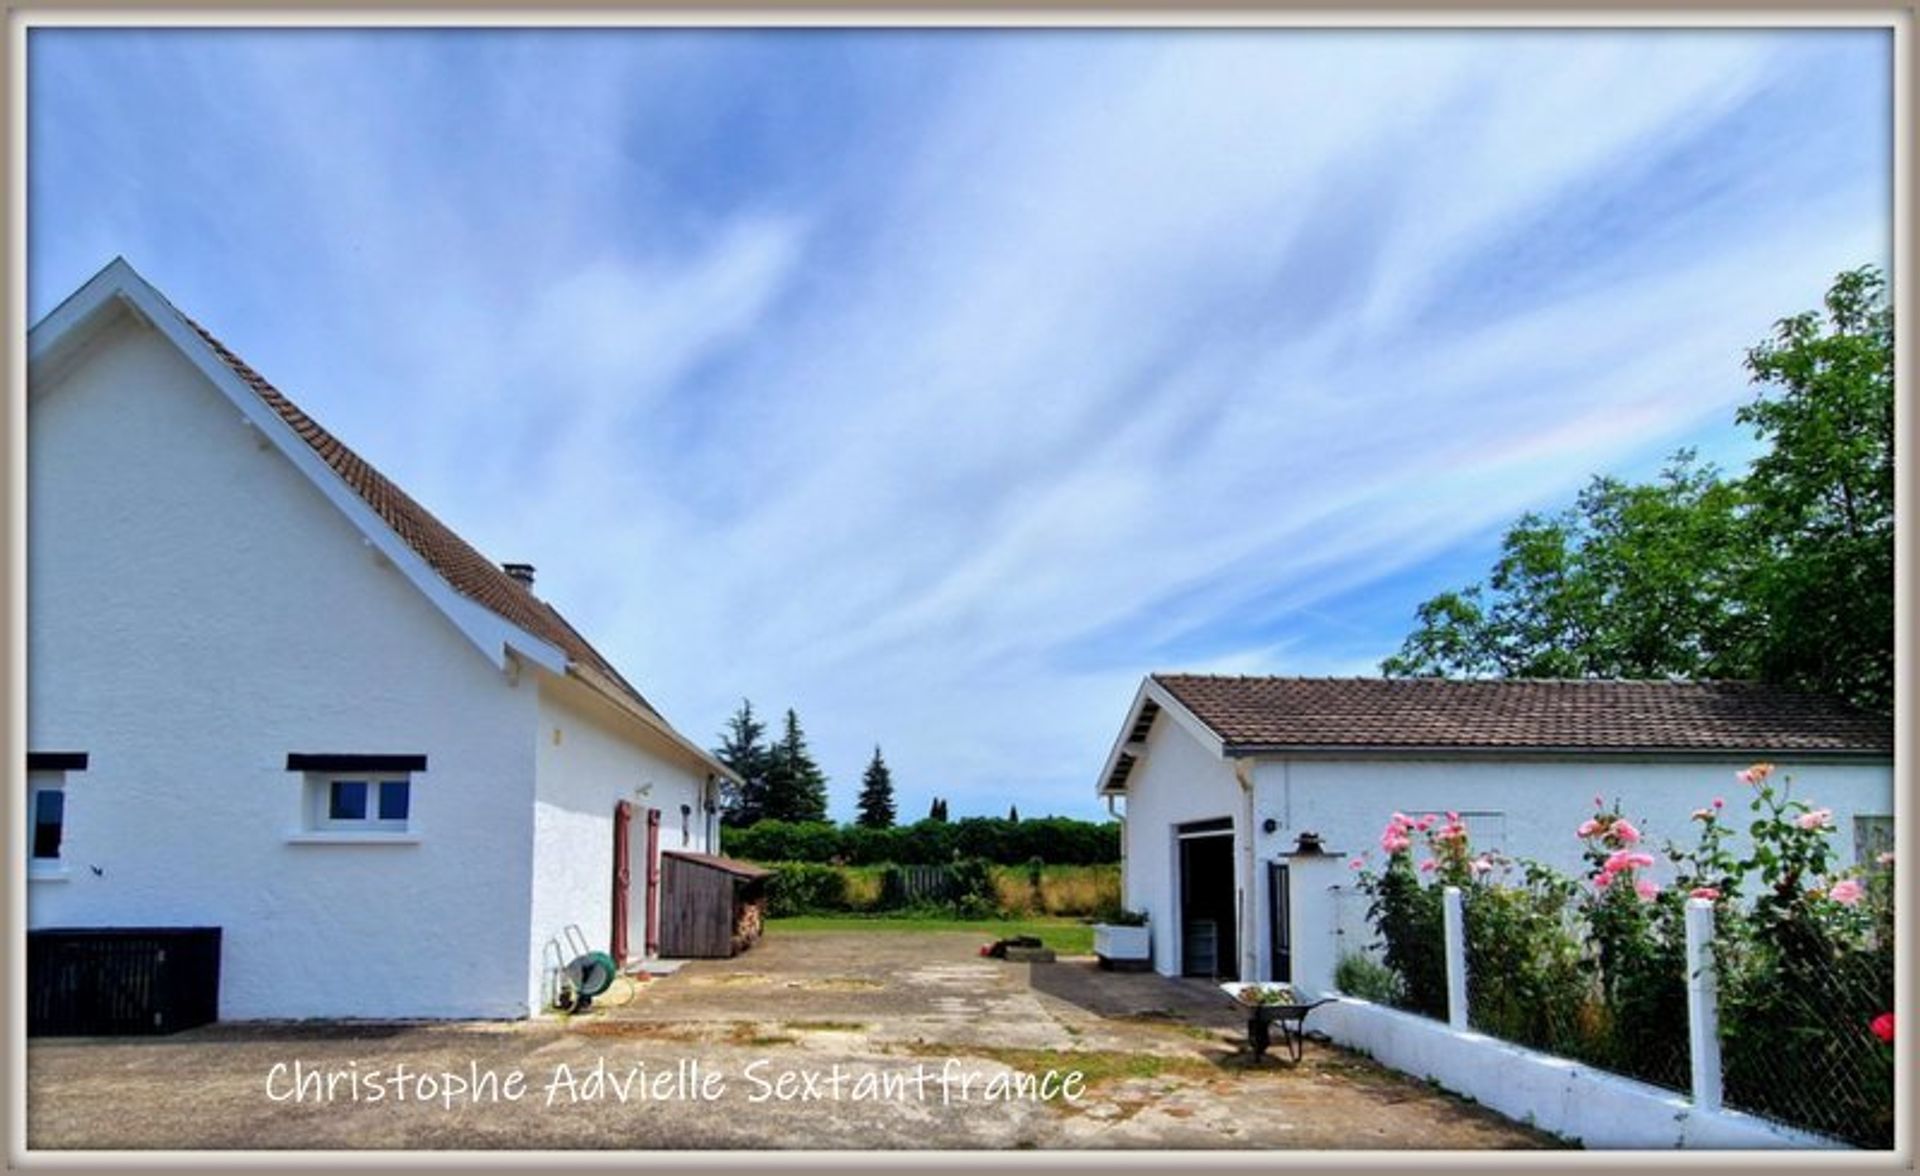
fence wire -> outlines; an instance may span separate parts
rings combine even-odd
[[[1712,961],[1718,979],[1722,1104],[1860,1147],[1887,1148],[1894,1144],[1894,1069],[1892,1044],[1893,968],[1890,919],[1881,933],[1866,938],[1823,931],[1818,920],[1759,932],[1747,917],[1735,914],[1715,930]],[[1486,891],[1466,907],[1468,1024],[1478,1032],[1684,1094],[1692,1094],[1687,951],[1678,936],[1648,940],[1631,964],[1608,973],[1588,942],[1550,902],[1535,903],[1522,893]],[[1340,963],[1335,986],[1347,994],[1430,1016],[1443,1016],[1444,997],[1422,1001],[1413,989],[1433,986],[1385,967],[1378,932],[1368,924],[1366,895],[1337,887],[1332,893]],[[1430,930],[1436,958],[1445,948],[1438,923]]]
[[[1724,1104],[1866,1148],[1893,1147],[1895,1100],[1893,1046],[1874,1032],[1875,1021],[1893,1009],[1893,970],[1890,946],[1814,951],[1788,961],[1745,952],[1736,944],[1723,948],[1720,1017]]]

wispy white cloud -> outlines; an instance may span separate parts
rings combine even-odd
[[[912,810],[938,791],[959,809],[1092,810],[1091,778],[1140,674],[1155,668],[1358,673],[1398,641],[1324,629],[1325,606],[1391,585],[1411,604],[1440,586],[1402,578],[1606,470],[1724,430],[1744,390],[1738,355],[1779,315],[1812,303],[1836,269],[1888,256],[1886,44],[1876,33],[1288,33],[333,36],[42,42],[34,163],[72,202],[35,230],[37,303],[83,278],[105,238],[491,554],[539,562],[543,588],[695,738],[711,734],[739,696],[801,710],[845,805],[871,743],[884,743]],[[97,90],[101,62],[125,67],[107,90],[159,108],[147,140],[118,127]],[[92,152],[154,202],[87,196],[77,160]]]

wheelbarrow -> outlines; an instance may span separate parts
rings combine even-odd
[[[1263,1059],[1271,1045],[1273,1027],[1277,1025],[1291,1061],[1296,1064],[1302,1059],[1304,1051],[1304,1027],[1307,1016],[1315,1008],[1332,1002],[1332,997],[1303,1003],[1295,998],[1291,987],[1282,984],[1231,983],[1220,986],[1233,1000],[1234,1007],[1248,1016],[1248,1040],[1251,1056],[1256,1063]]]

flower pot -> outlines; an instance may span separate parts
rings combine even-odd
[[[1151,959],[1151,942],[1150,929],[1145,926],[1125,926],[1096,923],[1093,927],[1094,937],[1094,950],[1102,968],[1110,970],[1148,970]]]

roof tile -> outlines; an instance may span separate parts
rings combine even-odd
[[[1474,748],[1487,749],[1757,751],[1891,754],[1893,723],[1829,697],[1753,682],[1489,679],[1484,680],[1251,677],[1154,674],[1156,680],[1231,748]]]
[[[270,408],[453,589],[511,623],[566,652],[569,659],[597,670],[652,714],[658,711],[554,609],[482,554],[332,434],[198,323],[182,313],[180,317],[200,335],[228,368]]]

